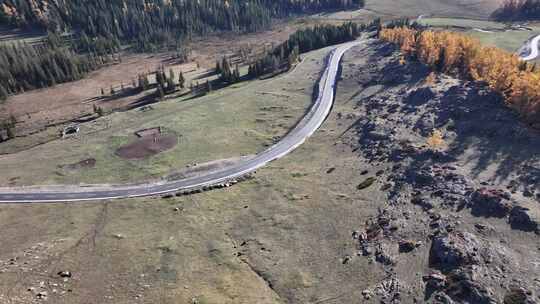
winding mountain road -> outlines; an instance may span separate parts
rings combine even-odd
[[[221,183],[243,176],[264,166],[268,163],[284,156],[298,147],[320,127],[330,112],[332,108],[340,61],[345,52],[354,46],[360,44],[359,40],[339,45],[339,46],[332,50],[327,60],[325,69],[320,79],[318,89],[318,96],[308,112],[292,130],[277,143],[254,157],[224,168],[218,171],[199,176],[172,181],[166,181],[158,183],[111,187],[102,185],[93,185],[88,187],[76,186],[25,187],[0,189],[0,203],[74,202],[83,201],[138,197],[158,195],[181,191],[187,191]]]
[[[524,46],[522,46],[518,52],[521,60],[525,61],[529,61],[537,58],[539,54],[539,49],[540,35],[537,35],[532,39],[527,42]],[[527,54],[528,52],[528,55],[524,55]]]

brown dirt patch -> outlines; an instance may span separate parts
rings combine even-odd
[[[133,142],[129,144],[122,146],[116,150],[115,154],[120,157],[126,159],[143,159],[157,154],[165,151],[171,149],[177,145],[178,141],[177,137],[174,135],[163,135],[155,137],[149,136],[140,138]]]

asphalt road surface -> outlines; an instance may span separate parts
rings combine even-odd
[[[67,186],[63,187],[53,186],[8,188],[0,189],[0,203],[49,202],[71,202],[150,196],[197,189],[207,186],[224,183],[252,172],[272,161],[281,158],[299,146],[321,126],[332,108],[340,61],[344,53],[352,47],[361,42],[355,41],[337,46],[329,55],[326,62],[326,67],[320,79],[318,96],[309,111],[295,127],[279,142],[254,157],[224,168],[218,171],[194,177],[159,183],[124,186],[105,186],[95,185],[88,187]]]
[[[521,60],[528,61],[532,60],[538,57],[539,53],[539,49],[540,35],[537,35],[523,46],[521,48],[519,51],[519,55]],[[529,54],[527,55],[524,54]]]

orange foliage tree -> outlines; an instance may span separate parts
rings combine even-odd
[[[445,31],[419,31],[405,27],[381,29],[380,33],[380,39],[399,45],[401,50],[406,56],[414,58],[434,69],[464,78],[485,82],[493,90],[503,95],[508,105],[519,112],[527,121],[540,127],[540,73],[531,65],[521,61],[516,55],[494,47],[484,47],[477,40],[462,34]]]

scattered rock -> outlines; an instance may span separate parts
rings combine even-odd
[[[38,299],[42,299],[43,300],[47,299],[48,294],[47,291],[41,291],[37,293],[36,296]]]
[[[419,243],[416,242],[411,240],[401,240],[399,243],[399,252],[403,253],[407,253],[412,251],[419,246]]]
[[[369,177],[357,186],[357,189],[360,190],[370,187],[375,181],[376,179],[373,177]]]
[[[363,296],[365,300],[369,300],[372,296],[372,292],[370,290],[366,289],[362,291],[362,296]]]
[[[375,254],[375,260],[380,263],[387,266],[394,265],[396,263],[394,259],[386,252],[385,248],[381,245],[378,245]]]
[[[440,290],[444,288],[446,284],[446,276],[440,272],[438,271],[434,271],[428,275],[423,276],[423,281],[425,282],[426,286],[426,290],[428,289],[431,291]]]
[[[346,256],[342,259],[342,263],[343,265],[348,264],[351,260],[352,259],[351,256],[348,255]]]
[[[459,303],[491,304],[497,303],[491,290],[481,284],[481,283],[474,280],[472,270],[469,268],[465,269],[458,269],[453,271],[447,275],[447,285],[444,292],[449,295],[451,298]]]
[[[520,286],[511,286],[507,292],[504,297],[504,304],[532,304],[536,303],[533,297],[532,296],[532,292],[527,290],[524,288]]]
[[[72,277],[72,273],[69,271],[61,271],[57,273],[60,277],[65,278],[70,278]]]
[[[418,106],[423,104],[427,102],[434,97],[436,96],[430,87],[426,87],[424,88],[419,88],[415,90],[412,91],[408,96],[405,101],[406,103],[411,105],[412,106]]]
[[[425,211],[429,210],[434,208],[434,206],[426,197],[419,195],[412,197],[411,203],[412,203],[419,206]]]

